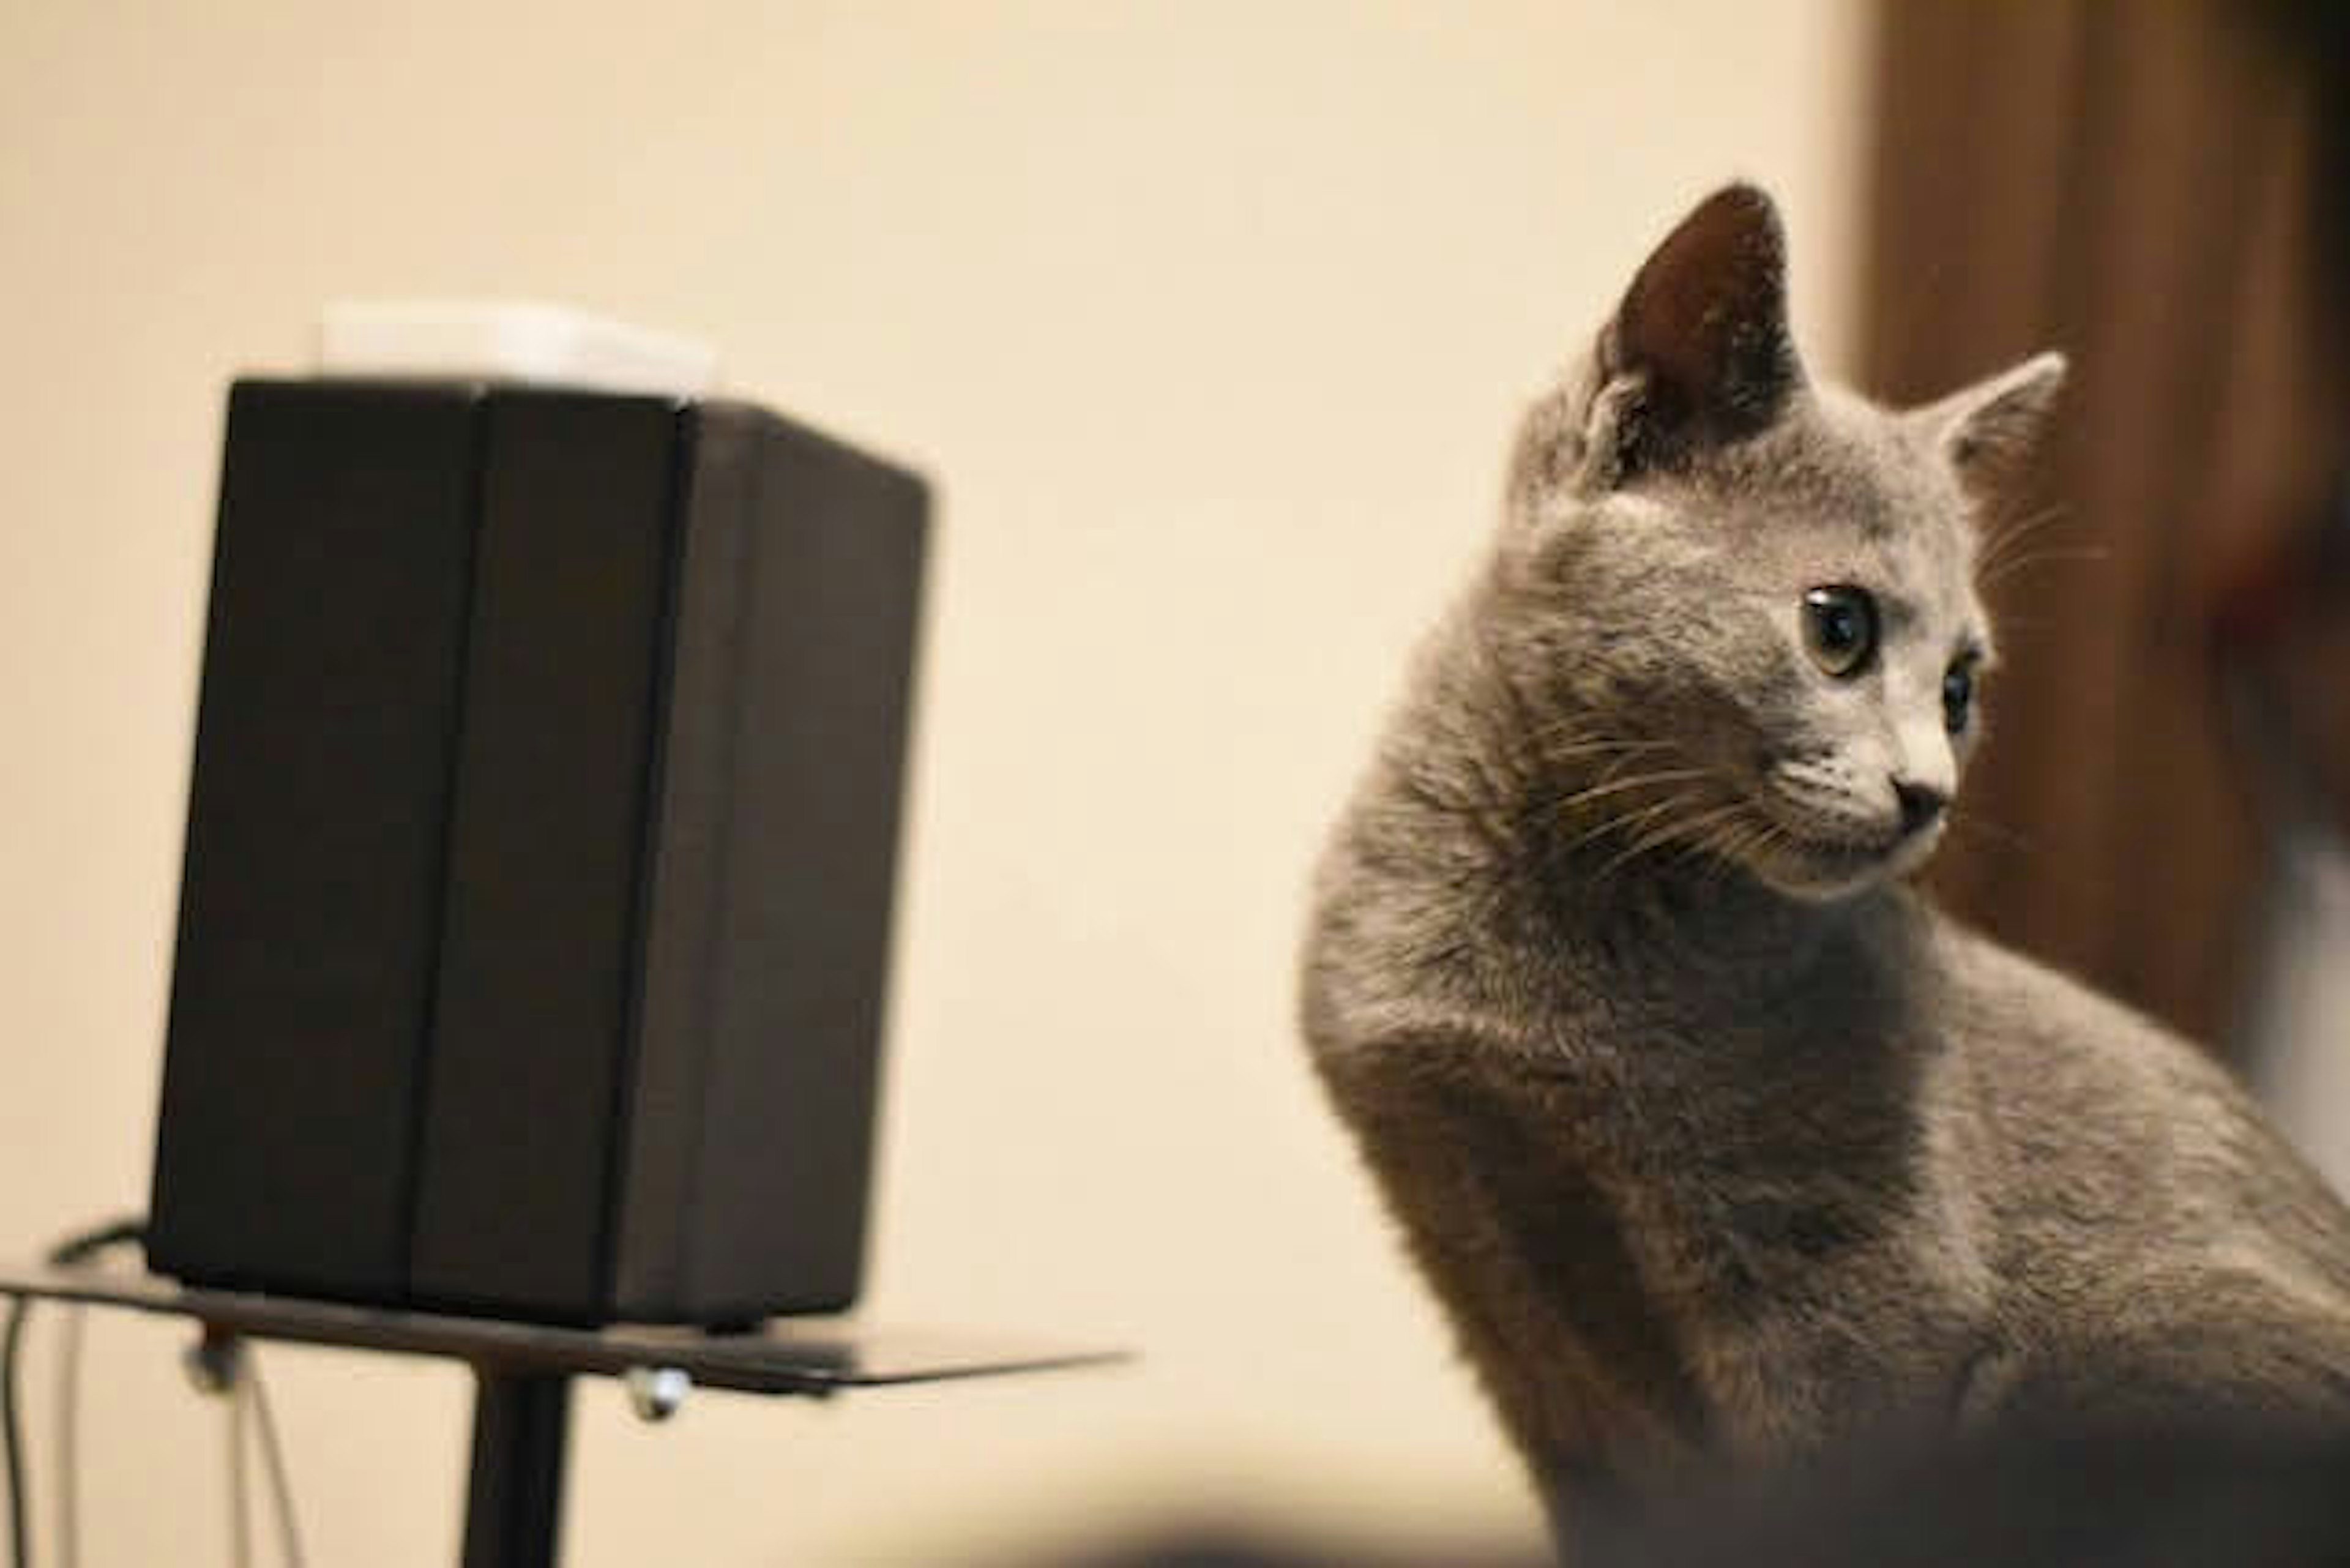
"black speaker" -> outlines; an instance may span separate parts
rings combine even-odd
[[[929,509],[925,486],[909,472],[747,404],[461,384],[244,380],[231,393],[148,1246],[154,1265],[190,1282],[562,1321],[731,1322],[847,1304],[860,1278],[910,694]]]

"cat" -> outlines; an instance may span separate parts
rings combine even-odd
[[[2065,365],[2048,353],[1923,409],[1895,411],[1807,377],[1787,330],[1783,227],[1768,196],[1742,183],[1704,200],[1645,261],[1591,349],[1523,419],[1493,548],[1430,638],[1318,868],[1303,967],[1302,1026],[1317,1073],[1554,1517],[1663,1495],[1701,1464],[1760,1471],[1891,1425],[1960,1433],[2027,1409],[2128,1422],[2217,1410],[2334,1422],[2350,1414],[2350,1214],[2206,1056],[2152,1023],[1955,923],[1908,885],[1950,824],[1960,772],[1983,731],[1977,690],[1996,652],[1974,577],[1993,514],[2050,416]]]

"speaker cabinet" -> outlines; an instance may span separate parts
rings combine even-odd
[[[557,1321],[731,1322],[847,1304],[859,1279],[928,493],[915,476],[748,404],[466,385],[244,380],[231,394],[150,1226],[154,1265],[188,1282]]]

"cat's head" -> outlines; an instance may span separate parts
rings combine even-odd
[[[1915,868],[1932,851],[1982,725],[1979,685],[1993,659],[1991,633],[1974,578],[1983,545],[1979,527],[2043,424],[2064,369],[2047,354],[1926,408],[1895,411],[1807,379],[1787,329],[1782,226],[1762,192],[1732,185],[1700,204],[1646,261],[1589,354],[1527,416],[1512,469],[1509,508],[1484,632],[1534,697],[1536,743],[1579,785],[1578,831],[1612,835],[1621,853],[1711,856],[1799,898],[1835,898]]]

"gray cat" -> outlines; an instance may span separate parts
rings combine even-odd
[[[2330,1421],[2350,1414],[2350,1215],[2201,1054],[2141,1017],[1954,924],[1903,884],[1935,846],[1981,723],[1975,691],[1994,649],[1973,578],[1988,547],[1979,530],[2048,413],[2064,366],[2047,354],[1926,409],[1894,412],[1804,377],[1785,327],[1783,236],[1768,197],[1736,185],[1701,203],[1647,261],[1590,353],[1524,420],[1492,555],[1432,637],[1322,865],[1305,969],[1304,1026],[1317,1067],[1510,1433],[1552,1502],[1649,1496],[1703,1462],[1753,1468],[1797,1460],[1882,1423],[1956,1432],[2028,1408],[2126,1421],[2213,1409]]]

